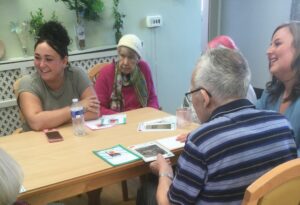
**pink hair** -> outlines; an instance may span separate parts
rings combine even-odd
[[[209,42],[208,43],[207,48],[209,49],[216,48],[222,46],[223,46],[230,49],[238,49],[233,40],[233,39],[228,36],[224,35],[219,35],[221,36],[218,36],[213,39]]]

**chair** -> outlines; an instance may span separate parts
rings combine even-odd
[[[19,93],[17,92],[19,88],[20,81],[22,77],[21,77],[17,79],[16,80],[13,84],[13,92],[17,101],[18,97]],[[17,134],[23,132],[23,129],[22,128],[18,128],[12,132],[14,133],[12,134]],[[21,122],[24,122],[25,120],[23,115],[20,109],[19,108],[19,113]]]
[[[96,81],[98,76],[99,76],[100,70],[104,67],[110,63],[98,63],[88,70],[88,75],[93,84],[95,84]],[[128,201],[129,197],[128,199],[128,188],[126,180],[123,180],[121,183],[123,199],[124,201]],[[98,195],[97,192],[96,195]],[[93,198],[92,196],[91,198]]]
[[[293,205],[299,205],[300,203],[300,159],[298,158],[284,163],[279,165],[272,169],[256,180],[247,188],[245,193],[242,205],[280,205],[284,204]]]
[[[93,84],[95,84],[97,78],[101,69],[110,63],[99,63],[97,64],[96,64],[91,68],[88,70],[88,75]]]

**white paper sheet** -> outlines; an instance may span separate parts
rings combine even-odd
[[[88,128],[93,129],[91,130],[103,129],[115,126],[115,125],[124,124],[126,123],[126,114],[115,114],[113,115],[103,115],[102,117],[95,120],[86,121],[85,124]]]
[[[164,138],[157,140],[157,142],[170,150],[172,150],[184,147],[185,143],[183,143],[179,141],[178,141],[175,139],[179,136],[172,136],[170,137]]]

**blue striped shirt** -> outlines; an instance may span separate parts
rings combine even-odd
[[[241,204],[245,190],[253,181],[275,166],[289,160],[293,159],[297,157],[297,151],[293,132],[289,123],[285,117],[278,113],[271,111],[256,110],[252,104],[246,99],[242,99],[231,102],[216,109],[207,123],[203,124],[189,135],[183,152],[178,161],[178,168],[168,194],[170,202],[174,204],[182,204],[186,205],[191,204]]]

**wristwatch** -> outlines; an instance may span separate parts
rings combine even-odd
[[[173,178],[173,174],[169,173],[159,173],[159,177],[168,177],[172,182]]]

